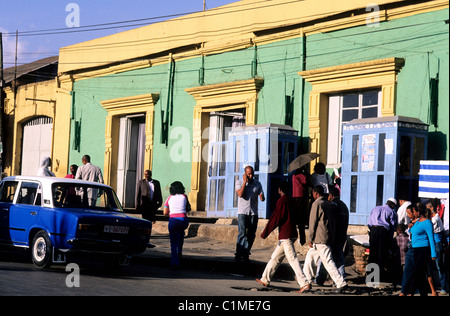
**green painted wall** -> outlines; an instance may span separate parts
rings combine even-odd
[[[439,73],[439,114],[437,127],[430,126],[430,147],[433,151],[433,159],[449,159],[448,142],[449,129],[448,70],[448,26],[443,21],[448,18],[448,9],[382,23],[377,27],[362,26],[346,30],[308,36],[306,51],[306,70],[390,57],[401,57],[407,60],[398,77],[397,114],[416,117],[429,123],[429,98],[428,80]],[[100,101],[122,97],[152,93],[160,93],[160,98],[155,107],[153,173],[155,179],[161,180],[164,198],[168,195],[168,186],[175,180],[182,181],[190,192],[191,151],[188,162],[171,162],[170,150],[180,139],[169,139],[168,146],[160,143],[161,127],[161,110],[166,108],[168,95],[169,65],[159,66],[91,79],[76,81],[74,85],[75,97],[74,117],[72,121],[69,162],[80,164],[82,155],[91,154],[92,163],[103,168],[104,161],[105,125],[106,112],[101,106]],[[294,110],[293,127],[300,131],[301,151],[308,149],[308,97],[311,87],[308,83],[302,92],[302,80],[298,74],[303,65],[303,39],[301,37],[257,47],[256,55],[254,48],[246,49],[204,57],[205,72],[204,81],[206,85],[252,78],[252,63],[257,55],[257,76],[264,79],[264,85],[259,94],[257,116],[257,124],[271,123],[284,124],[285,114],[285,95],[294,96]],[[192,130],[193,108],[196,102],[184,89],[199,86],[199,70],[202,64],[201,57],[176,62],[173,104],[174,117],[169,133],[178,127]],[[74,150],[74,121],[81,122],[80,149]],[[191,136],[189,148],[193,147]]]
[[[405,58],[405,64],[398,76],[396,111],[397,115],[420,118],[423,122],[430,124],[430,97],[429,84],[430,78],[439,77],[438,99],[439,109],[437,126],[430,125],[428,159],[449,160],[449,154],[449,126],[448,122],[449,112],[449,95],[448,91],[449,81],[449,37],[448,24],[444,23],[449,14],[448,10],[426,13],[382,23],[377,27],[363,26],[341,31],[309,36],[307,40],[307,69],[313,69],[392,57]]]
[[[181,141],[180,136],[172,133],[173,139],[169,139],[168,146],[160,142],[162,121],[161,110],[165,110],[167,105],[169,77],[169,65],[163,65],[97,78],[76,81],[74,85],[75,96],[75,108],[71,131],[69,163],[80,164],[83,154],[91,155],[92,163],[103,168],[104,163],[105,123],[107,113],[101,106],[100,101],[149,93],[159,93],[160,97],[155,107],[154,136],[153,177],[162,182],[163,195],[167,196],[170,183],[176,180],[182,181],[190,192],[191,159],[192,153],[192,130],[194,98],[185,91],[186,88],[199,86],[199,70],[202,64],[201,57],[176,62],[173,104],[173,123],[168,132],[177,132],[176,128],[185,128],[190,131],[189,145],[186,147],[190,150],[187,162],[172,162],[170,154],[172,147]],[[296,102],[300,103],[298,96],[300,78],[297,74],[301,49],[301,39],[293,39],[286,45],[272,44],[257,50],[258,64],[257,76],[265,78],[265,84],[259,95],[257,118],[258,124],[271,123],[284,124],[284,90],[289,96],[295,86]],[[205,57],[205,74],[204,79],[206,85],[252,78],[252,62],[255,56],[254,48]],[[80,150],[74,149],[75,135],[74,126],[76,122],[81,122]]]
[[[161,109],[166,109],[168,93],[168,65],[163,65],[155,67],[133,71],[121,74],[79,81],[75,83],[74,88],[76,95],[75,117],[72,121],[70,163],[79,163],[83,154],[91,154],[92,162],[103,169],[104,163],[105,137],[105,121],[107,113],[101,106],[100,101],[123,97],[153,93],[159,93],[160,97],[155,107],[155,114],[154,129],[155,133],[154,142],[154,154],[153,175],[155,179],[161,179],[163,190],[168,189],[168,185],[175,180],[182,181],[189,191],[191,162],[183,162],[167,164],[171,147],[178,139],[169,140],[168,147],[160,142],[161,128]],[[192,73],[183,68],[190,67],[189,64],[195,64],[195,60],[191,60],[177,67],[176,81],[174,93],[174,108],[173,127],[184,127],[190,131],[192,127],[193,107],[195,103],[192,97],[184,91],[184,86],[180,86],[179,82],[188,82],[197,80],[196,76],[192,77]],[[74,137],[74,121],[81,122],[81,145],[79,151],[73,149]]]

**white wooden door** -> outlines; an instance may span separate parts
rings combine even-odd
[[[34,119],[23,126],[22,158],[21,171],[21,175],[32,176],[36,176],[40,165],[40,163],[43,157],[51,157],[53,120],[52,118],[46,117],[41,117]]]
[[[142,115],[131,115],[120,119],[119,133],[118,156],[117,181],[117,187],[116,192],[120,201],[125,208],[134,208],[135,197],[137,180],[142,179],[144,171],[145,139],[145,117]]]

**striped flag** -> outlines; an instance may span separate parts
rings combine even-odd
[[[424,198],[435,198],[444,199],[449,197],[449,161],[420,161],[419,182],[419,197]]]

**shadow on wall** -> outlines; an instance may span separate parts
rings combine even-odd
[[[428,135],[428,141],[427,160],[447,160],[446,154],[447,150],[447,135],[446,135],[441,132],[429,132]]]
[[[73,146],[73,150],[75,150],[78,152],[80,152],[81,139],[81,119],[80,117],[80,121],[75,121],[74,124],[74,131]]]

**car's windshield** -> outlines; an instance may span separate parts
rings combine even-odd
[[[113,190],[108,187],[75,183],[54,183],[52,186],[53,204],[55,207],[72,208],[97,209],[116,211],[123,212],[123,210]]]

